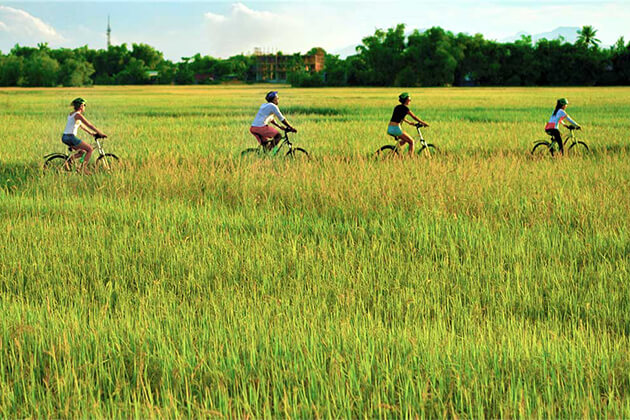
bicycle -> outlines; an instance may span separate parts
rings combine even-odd
[[[400,136],[395,136],[394,138],[396,142],[395,144],[388,144],[383,146],[377,150],[375,154],[377,158],[382,158],[399,157],[402,153],[402,146],[400,143]],[[429,156],[438,152],[438,148],[434,145],[426,142],[420,129],[421,128],[426,126],[422,124],[418,123],[414,125],[416,127],[419,139],[420,146],[416,153],[419,155],[424,154]]]
[[[255,148],[247,148],[241,152],[241,157],[252,156],[273,156],[280,155],[282,149],[286,146],[288,149],[284,156],[293,159],[310,160],[309,154],[305,149],[298,147],[294,147],[288,136],[288,132],[296,132],[293,130],[283,128],[284,135],[275,147],[269,147],[272,142],[265,140],[258,135],[255,136],[260,140],[260,145]]]
[[[586,152],[590,152],[589,146],[585,142],[578,140],[575,134],[576,131],[581,129],[581,127],[573,126],[568,126],[569,133],[562,142],[567,154],[572,153],[577,153],[580,149]],[[550,140],[538,140],[534,142],[534,146],[531,151],[531,155],[541,155],[548,151],[553,156],[556,151],[556,143],[553,138],[550,134]]]
[[[71,147],[68,147],[68,153],[52,153],[44,156],[44,170],[55,170],[61,172],[70,172],[74,170],[78,170],[80,165],[75,164],[76,159],[72,159],[75,149]],[[99,156],[96,158],[95,165],[98,170],[111,171],[119,161],[119,157],[111,153],[106,153],[100,140],[106,137],[99,135],[94,135],[95,143],[95,149]]]

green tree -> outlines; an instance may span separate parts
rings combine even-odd
[[[182,57],[182,62],[177,63],[177,70],[175,74],[174,81],[177,84],[193,84],[195,80],[194,77],[195,74],[191,67],[191,65],[189,62],[191,58],[189,57]]]
[[[106,50],[100,50],[96,51],[92,54],[91,61],[95,69],[94,80],[96,84],[115,84],[117,81],[117,75],[125,69],[131,57],[130,52],[125,44],[118,46],[111,46]]]
[[[404,63],[403,55],[405,48],[405,24],[398,24],[395,28],[391,28],[386,31],[379,29],[375,31],[374,35],[363,38],[362,45],[358,46],[357,50],[363,61],[366,63],[368,71],[361,74],[361,84],[383,86],[392,85],[398,73],[402,68]]]
[[[129,56],[139,60],[142,60],[147,67],[152,70],[157,69],[158,65],[164,60],[163,53],[146,44],[141,43],[139,44],[133,44],[132,49]]]
[[[9,54],[7,57],[1,57],[0,62],[0,86],[21,86],[25,85],[24,70],[24,57]]]
[[[131,57],[129,61],[123,70],[116,75],[116,80],[118,84],[132,85],[139,84],[143,84],[148,83],[149,77],[147,73],[149,69],[145,64],[143,60],[138,59]]]
[[[52,58],[45,52],[37,52],[26,59],[24,68],[25,72],[26,86],[47,87],[52,87],[57,86],[58,82],[59,64],[56,60]]]
[[[158,74],[158,78],[157,82],[160,84],[171,84],[175,82],[175,77],[177,70],[177,66],[168,60],[164,60],[159,64],[157,68]]]
[[[406,62],[406,66],[417,72],[417,82],[422,85],[427,86],[438,86],[453,85],[455,81],[455,72],[458,66],[459,61],[464,58],[463,50],[451,32],[447,32],[438,27],[434,27],[422,33],[416,30],[408,37],[407,48],[405,54]]]
[[[589,25],[587,25],[582,27],[582,29],[577,31],[578,35],[578,39],[577,39],[576,43],[581,46],[585,46],[586,48],[590,48],[597,49],[599,44],[601,41],[595,37],[598,31]]]
[[[338,55],[331,55],[327,54],[325,57],[324,74],[326,85],[331,86],[343,86],[347,84],[347,70],[346,61],[340,59]]]
[[[87,61],[71,58],[66,60],[65,60],[61,66],[59,73],[60,82],[65,86],[89,86],[94,83],[90,77],[95,71],[91,63],[88,63]]]

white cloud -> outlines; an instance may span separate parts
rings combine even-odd
[[[207,20],[213,23],[222,23],[228,20],[226,17],[222,15],[214,14],[209,12],[204,15]]]
[[[53,44],[60,44],[64,39],[53,27],[40,19],[22,10],[0,5],[0,31],[3,35],[2,37],[3,44],[7,42],[25,44],[34,44],[42,42],[47,42]]]
[[[298,13],[293,5],[275,5],[276,11],[266,11],[254,10],[239,2],[232,4],[230,12],[225,15],[220,15],[212,13],[205,13],[207,39],[203,40],[205,52],[213,56],[226,57],[241,53],[253,52],[255,48],[261,48],[265,50],[279,50],[285,53],[304,52],[313,47],[333,48],[338,46],[344,30],[338,31],[322,30],[323,26],[330,28],[330,23],[338,19],[327,10],[324,14],[322,6],[315,6],[316,9],[310,10],[305,5],[301,5]],[[325,23],[314,21],[313,16],[325,17]]]

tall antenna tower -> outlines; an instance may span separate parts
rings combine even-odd
[[[108,14],[108,18],[107,33],[106,31],[107,37],[107,44],[108,50],[111,45],[111,32],[110,21],[110,17]]]

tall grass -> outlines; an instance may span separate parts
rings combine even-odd
[[[630,293],[627,286],[630,266],[630,162],[626,143],[630,89],[430,89],[414,91],[412,108],[432,125],[424,133],[445,152],[429,159],[378,162],[367,157],[387,140],[384,131],[398,92],[390,89],[281,89],[281,107],[300,132],[293,138],[315,156],[314,162],[297,164],[279,159],[241,160],[238,152],[254,142],[247,129],[267,87],[184,87],[0,90],[0,314],[0,417],[135,416],[290,417],[630,417]],[[110,135],[105,146],[124,158],[125,165],[115,173],[86,176],[41,173],[41,155],[62,148],[59,137],[68,103],[75,95],[88,98],[88,118]],[[590,155],[561,159],[532,159],[527,153],[559,96],[571,97],[570,114],[586,127],[580,134],[595,151]]]

